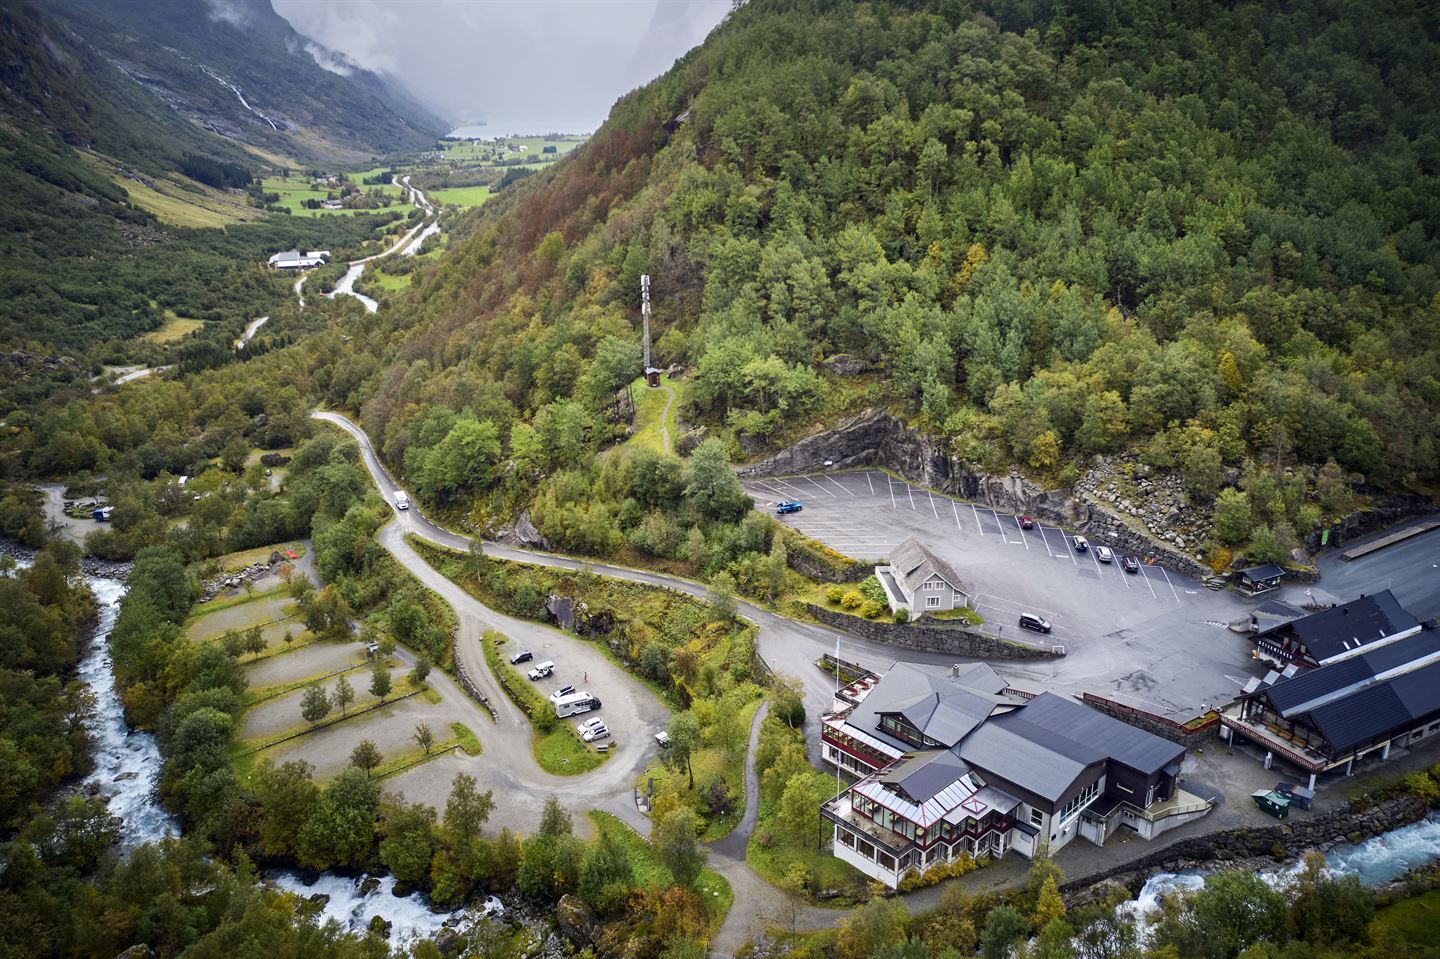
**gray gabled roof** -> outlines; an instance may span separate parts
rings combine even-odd
[[[929,551],[914,537],[908,537],[891,551],[890,564],[899,573],[907,593],[913,595],[920,585],[937,574],[955,590],[964,591],[961,578],[951,565]]]
[[[1108,758],[1149,776],[1184,757],[1185,747],[1130,725],[1077,702],[1045,692],[1018,710],[994,717],[970,734],[956,750],[961,758],[983,772],[988,772],[1049,800],[1058,800],[1086,767]]]
[[[918,716],[925,714],[927,701],[931,704],[929,713],[932,717],[940,701],[963,697],[968,706],[943,710],[934,734],[927,727],[929,722],[916,722],[906,713],[906,719],[937,742],[947,741],[957,725],[964,723],[963,715],[979,710],[982,701],[990,710],[1014,704],[1002,694],[1008,683],[986,663],[977,663],[963,669],[959,676],[952,676],[916,664],[896,662],[846,719],[848,723],[902,751],[909,751],[915,747],[879,729],[880,716],[884,713],[904,713],[908,708]]]

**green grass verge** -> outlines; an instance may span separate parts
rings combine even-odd
[[[241,703],[247,708],[304,687],[312,682],[324,680],[370,667],[370,662],[362,661],[342,669],[318,673],[258,689],[248,689]]]
[[[775,811],[768,809],[762,804],[761,812],[746,849],[746,861],[761,877],[777,886],[796,865],[804,868],[815,889],[841,889],[863,888],[864,877],[857,869],[816,847],[818,837],[810,837],[803,843],[788,834]],[[833,780],[817,780],[813,798],[816,806],[832,798],[835,792]],[[854,904],[847,898],[842,897],[820,904],[827,906],[842,907]]]
[[[239,570],[256,563],[266,563],[272,553],[279,553],[284,561],[291,561],[284,555],[288,551],[297,553],[297,559],[303,558],[306,553],[306,547],[302,542],[294,541],[225,554],[211,561],[224,572],[231,572]],[[253,462],[259,462],[260,450],[252,452]]]
[[[467,755],[474,756],[480,755],[483,751],[482,743],[470,728],[464,724],[457,721],[450,724],[456,740],[460,747]]]
[[[533,734],[532,749],[537,762],[544,770],[556,775],[577,775],[594,769],[606,761],[611,753],[598,753],[579,738],[570,722],[554,718],[549,702],[530,682],[508,663],[500,651],[499,642],[506,638],[496,631],[488,631],[481,640],[486,663],[510,696],[531,718]]]
[[[674,452],[664,447],[662,429],[662,413],[664,413],[664,424],[668,429],[672,446],[679,438],[678,422],[676,416],[685,394],[686,383],[662,375],[661,382],[673,390],[675,397],[667,414],[665,410],[667,394],[664,390],[647,388],[643,378],[637,378],[630,386],[631,395],[635,398],[635,432],[628,441],[629,445],[642,447],[658,452]]]
[[[435,202],[443,204],[455,204],[467,209],[484,203],[490,198],[491,192],[489,186],[473,186],[469,187],[448,188],[431,191],[427,195]]]
[[[247,595],[242,591],[241,595],[222,599],[214,599],[202,604],[193,607],[186,621],[187,625],[210,614],[252,602],[260,601],[284,593],[289,588],[282,584],[269,590],[258,591],[251,595]]]
[[[593,809],[589,815],[598,830],[614,838],[624,850],[633,870],[636,885],[649,889],[663,889],[675,884],[671,872],[660,860],[648,841],[627,824],[610,814]],[[725,878],[706,867],[697,879],[694,890],[704,903],[711,922],[711,934],[717,931],[734,903],[734,894]]]
[[[1372,940],[1379,942],[1400,942],[1419,950],[1426,950],[1412,954],[1417,956],[1440,957],[1440,948],[1436,948],[1440,940],[1440,889],[1435,889],[1414,897],[1402,900],[1379,910],[1372,924]],[[1376,935],[1382,931],[1390,935]]]

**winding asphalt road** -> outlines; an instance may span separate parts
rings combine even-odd
[[[510,825],[509,808],[534,817],[516,824],[525,829],[537,819],[544,794],[555,794],[580,818],[591,808],[604,809],[646,834],[650,823],[634,806],[632,787],[651,754],[649,731],[662,729],[670,714],[639,681],[595,652],[592,644],[537,623],[506,616],[484,606],[426,562],[406,539],[409,534],[453,550],[470,551],[473,541],[431,522],[413,503],[378,533],[379,542],[408,570],[454,608],[458,621],[455,655],[477,687],[499,712],[498,729],[485,722],[474,725],[485,747],[486,773],[481,782],[496,789],[497,810],[491,823]],[[623,742],[621,752],[591,774],[560,778],[538,769],[531,753],[529,723],[498,687],[484,662],[480,639],[486,629],[498,629],[520,646],[536,649],[536,660],[552,656],[541,647],[561,649],[553,657],[583,660],[593,688],[605,702],[603,716]],[[736,903],[710,945],[715,954],[732,954],[768,921],[783,914],[784,894],[759,877],[745,861],[745,851],[758,814],[759,788],[753,758],[767,704],[762,704],[752,723],[745,773],[745,812],[737,828],[710,847],[709,866],[729,881]],[[835,631],[794,622],[744,602],[741,611],[755,622],[771,656],[792,666],[795,676],[824,679],[804,657],[819,658],[814,649],[833,650]],[[482,546],[487,556],[568,569],[586,568],[596,573],[667,588],[704,598],[706,587],[680,578],[487,543]],[[384,498],[392,503],[399,486],[375,453],[366,433],[344,416],[330,412],[314,412],[312,417],[342,428],[357,441],[366,466]],[[441,802],[456,760],[449,757],[417,767],[433,780],[431,800]],[[798,917],[804,928],[827,928],[837,920],[837,912],[808,905]],[[831,689],[824,681],[805,685],[813,716],[829,709]],[[617,690],[634,717],[615,722]],[[446,678],[438,681],[443,695],[456,695],[454,684]],[[414,793],[398,776],[395,785]]]

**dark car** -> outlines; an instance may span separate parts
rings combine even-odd
[[[1086,552],[1089,548],[1089,544],[1085,537],[1081,536],[1074,536],[1072,541],[1075,551],[1080,552]]]
[[[804,508],[799,501],[784,501],[777,504],[776,513],[781,515],[799,512]]]
[[[533,653],[528,650],[517,652],[509,661],[512,665],[530,661],[533,659]]]
[[[1052,628],[1051,624],[1042,617],[1035,614],[1024,613],[1020,615],[1019,620],[1020,627],[1042,633],[1050,633]]]
[[[1035,526],[1033,518],[1027,515],[1023,515],[1018,518],[1019,526],[1023,529],[1031,529]]]
[[[1126,556],[1122,561],[1122,567],[1126,573],[1134,574],[1139,572],[1140,566],[1139,561],[1134,556]]]

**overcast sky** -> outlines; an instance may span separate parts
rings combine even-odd
[[[702,41],[730,8],[730,0],[272,0],[275,9],[302,33],[372,69],[390,72],[448,121],[483,121],[497,134],[592,131],[604,120],[617,97],[665,72],[679,56]]]

